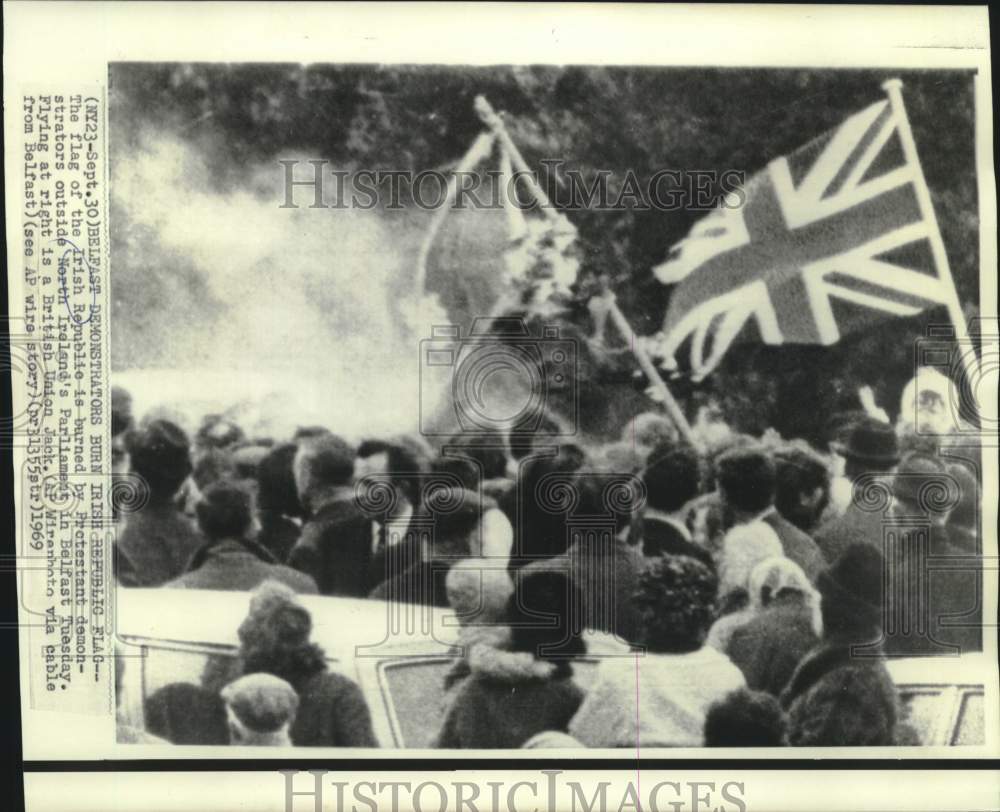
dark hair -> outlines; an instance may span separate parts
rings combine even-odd
[[[664,554],[646,559],[640,572],[632,598],[633,605],[640,619],[640,642],[654,652],[683,653],[700,649],[715,615],[714,611],[718,588],[717,574],[704,563],[688,556]]]
[[[188,439],[183,430],[172,422],[160,419],[152,421],[148,425],[128,432],[125,441],[130,457],[131,470],[145,478],[153,495],[168,498],[173,497],[192,470]]]
[[[801,529],[807,529],[803,525],[812,524],[807,518],[815,520],[825,507],[829,497],[830,475],[828,468],[818,455],[804,448],[796,446],[785,446],[774,453],[776,478],[775,506],[782,515]],[[815,507],[815,516],[809,517],[802,516],[800,497],[814,492],[817,488],[821,488],[826,496]]]
[[[516,461],[520,461],[531,454],[536,445],[543,444],[547,441],[553,441],[561,435],[564,431],[559,420],[551,412],[542,415],[534,432],[510,431],[507,436],[507,443],[512,458]]]
[[[224,480],[212,484],[204,491],[195,509],[199,527],[205,537],[211,540],[230,538],[241,539],[252,524],[252,499],[250,493],[240,485]]]
[[[132,412],[132,399],[130,393],[121,387],[113,385],[111,389],[111,429],[112,437],[116,437],[133,428],[134,424],[134,418]]]
[[[258,506],[260,510],[288,516],[300,516],[302,512],[295,481],[293,467],[297,446],[292,443],[285,443],[275,447],[260,461],[257,474],[258,486]]]
[[[704,723],[704,745],[711,747],[756,747],[781,746],[784,742],[786,721],[777,699],[769,693],[744,688],[732,692],[709,707]]]
[[[498,433],[479,435],[455,435],[442,444],[442,451],[446,450],[449,456],[460,456],[473,460],[483,479],[495,479],[505,477],[507,470],[507,455],[504,436]]]
[[[563,554],[569,545],[567,518],[567,511],[559,511],[559,501],[549,498],[545,483],[547,477],[563,474],[571,481],[574,490],[580,490],[581,471],[586,463],[586,453],[581,447],[573,444],[562,444],[555,455],[533,458],[522,466],[516,487],[512,494],[521,508],[518,516],[511,518],[514,523],[514,546],[511,557],[544,558]],[[527,564],[528,560],[511,561],[511,566]]]
[[[495,503],[487,497],[482,497],[476,492],[456,488],[431,490],[428,494],[424,504],[420,506],[421,512],[434,517],[434,527],[432,539],[432,549],[440,553],[468,556],[472,552],[468,546],[469,536],[480,523],[483,512],[496,507]]]
[[[414,450],[407,448],[400,444],[378,439],[366,439],[361,442],[356,453],[357,458],[364,459],[384,453],[387,455],[387,473],[396,487],[412,502],[418,498],[419,492],[419,486],[416,475],[422,473],[427,469]]]
[[[308,441],[302,446],[303,464],[308,473],[309,486],[324,485],[341,485],[349,483],[354,473],[354,450],[348,443],[337,435],[327,434]]]
[[[556,662],[558,675],[566,675],[570,669],[568,659],[582,655],[587,651],[582,635],[582,611],[583,597],[580,589],[565,573],[553,571],[529,571],[518,578],[514,592],[508,598],[506,616],[511,628],[511,650],[530,653],[537,659]]]
[[[685,446],[659,446],[651,452],[645,469],[641,475],[646,488],[647,505],[655,509],[670,513],[678,510],[698,495],[701,481],[701,463],[697,452],[692,448]]]
[[[776,473],[774,461],[766,449],[758,446],[733,449],[727,452],[718,460],[716,468],[719,488],[725,503],[741,511],[756,513],[766,509],[774,503],[776,484]]]
[[[227,449],[212,448],[203,451],[198,455],[192,471],[192,477],[199,489],[204,489],[215,482],[235,476],[236,472],[236,465],[231,452]]]
[[[452,456],[438,456],[431,463],[432,472],[450,475],[456,478],[460,482],[462,487],[472,491],[478,491],[480,484],[480,470],[471,460],[464,457]]]

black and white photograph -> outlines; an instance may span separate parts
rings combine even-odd
[[[982,300],[982,243],[980,183],[979,71],[953,68],[351,63],[111,61],[107,81],[111,455],[120,499],[114,503],[115,701],[118,744],[411,751],[432,755],[587,749],[613,758],[717,748],[764,757],[845,747],[894,757],[939,747],[957,755],[995,741],[996,619],[996,517],[983,514],[985,438],[996,438],[996,303]]]

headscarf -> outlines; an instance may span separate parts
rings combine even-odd
[[[812,626],[818,637],[822,632],[822,623],[820,611],[820,597],[804,572],[798,564],[782,555],[766,559],[757,564],[752,571],[748,580],[749,604],[748,608],[753,615],[759,614],[773,598],[784,589],[793,589],[803,594],[812,616]]]

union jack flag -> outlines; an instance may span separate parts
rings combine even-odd
[[[721,206],[699,222],[653,273],[665,284],[680,283],[673,292],[663,328],[653,347],[668,368],[676,367],[675,355],[689,341],[692,375],[698,379],[709,373],[746,326],[753,325],[764,343],[833,344],[845,333],[878,317],[914,315],[924,309],[953,301],[955,294],[930,200],[902,105],[887,99],[873,104],[790,155],[778,158],[746,182],[740,194],[730,195]]]

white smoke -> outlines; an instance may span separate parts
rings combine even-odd
[[[116,156],[112,181],[114,227],[127,246],[136,234],[153,235],[153,253],[143,242],[145,273],[168,274],[180,261],[193,268],[219,306],[193,317],[186,297],[163,297],[155,303],[157,323],[169,325],[169,334],[144,335],[141,313],[111,339],[130,360],[130,369],[116,370],[115,381],[131,391],[138,416],[156,407],[181,416],[189,428],[205,411],[230,412],[249,430],[283,438],[300,425],[320,423],[348,437],[418,429],[419,343],[440,314],[422,315],[426,333],[420,336],[411,316],[400,318],[401,304],[413,298],[413,263],[423,221],[355,209],[311,209],[312,191],[298,189],[299,209],[284,209],[283,168],[277,161],[244,169],[245,183],[233,191],[219,191],[201,151],[179,139],[161,134],[147,136],[143,149]],[[143,342],[167,342],[169,363],[143,364]],[[120,269],[113,258],[112,291]]]

